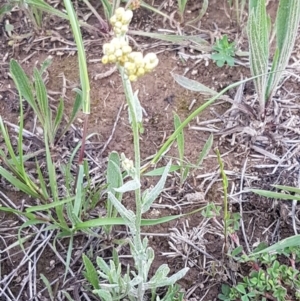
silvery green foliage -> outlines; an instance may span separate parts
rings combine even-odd
[[[116,253],[114,251],[113,260],[110,260],[108,265],[102,258],[97,257],[97,264],[99,268],[98,274],[100,279],[99,283],[100,289],[94,289],[93,292],[98,295],[101,299],[105,301],[120,300],[126,297],[129,301],[137,301],[138,291],[138,285],[142,283],[142,286],[145,291],[151,291],[153,295],[158,287],[167,287],[172,288],[173,285],[187,273],[188,268],[183,269],[168,278],[170,270],[168,265],[164,264],[158,268],[154,276],[148,281],[147,280],[149,271],[154,258],[154,252],[152,248],[148,246],[148,240],[146,237],[143,241],[143,250],[136,250],[132,242],[130,244],[134,262],[139,262],[136,257],[141,256],[143,257],[143,275],[137,275],[128,265],[126,273],[124,275],[122,272],[121,264]],[[174,290],[169,289],[167,293],[162,300],[173,300]],[[154,300],[161,300],[158,296]]]
[[[258,94],[261,114],[264,114],[265,104],[270,101],[279,83],[286,68],[294,46],[300,19],[300,0],[279,0],[275,25],[276,48],[271,69],[271,73],[267,74],[269,70],[269,49],[270,37],[271,21],[266,11],[265,0],[250,0],[249,7],[248,34],[249,42],[250,62],[251,72],[253,76],[259,76],[254,80],[256,91]]]
[[[143,194],[142,201],[142,213],[144,213],[148,211],[153,203],[162,191],[164,188],[165,184],[171,165],[171,161],[170,161],[165,168],[160,180],[159,181],[155,186],[154,188],[145,190]]]

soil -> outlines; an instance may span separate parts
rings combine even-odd
[[[167,188],[144,218],[154,218],[191,212],[212,203],[222,207],[224,197],[218,163],[214,149],[220,150],[229,181],[230,212],[240,212],[239,199],[242,203],[243,221],[250,250],[263,241],[269,244],[294,234],[290,215],[291,203],[266,199],[244,191],[248,188],[270,189],[272,184],[297,185],[298,167],[292,163],[299,157],[297,151],[289,167],[280,166],[274,171],[274,160],[253,148],[252,137],[243,133],[227,133],[227,111],[232,107],[231,103],[220,99],[198,116],[184,132],[185,142],[185,160],[195,163],[210,134],[214,133],[214,146],[200,168],[196,168],[181,186],[179,175],[175,173],[167,182]],[[241,56],[234,67],[218,67],[191,43],[185,44],[168,43],[148,38],[133,36],[137,45],[145,52],[150,50],[156,52],[160,61],[159,65],[152,74],[148,74],[133,85],[133,89],[139,91],[139,98],[144,110],[144,132],[141,136],[141,156],[144,162],[154,155],[174,129],[173,117],[176,112],[182,121],[194,110],[206,102],[209,97],[183,88],[176,83],[172,74],[184,75],[218,91],[233,83],[250,76],[249,64]],[[54,300],[68,300],[63,292],[68,292],[74,300],[97,300],[88,290],[83,276],[81,254],[87,252],[93,261],[98,256],[108,259],[115,244],[110,241],[100,232],[99,237],[92,239],[83,233],[75,236],[71,264],[71,272],[63,279],[69,238],[56,242],[56,248],[52,244],[55,233],[50,235],[49,230],[32,237],[24,246],[28,251],[31,246],[38,250],[32,259],[22,263],[25,256],[18,244],[8,250],[7,246],[17,241],[18,230],[23,222],[16,215],[0,212],[0,256],[0,300],[49,300],[50,296],[39,274],[44,275],[51,284]],[[46,80],[52,107],[57,107],[59,96],[63,98],[67,117],[72,109],[75,95],[74,89],[79,87],[78,65],[75,46],[67,23],[54,16],[43,15],[43,27],[36,29],[22,10],[16,9],[12,13],[2,17],[0,37],[1,42],[0,63],[0,116],[7,122],[18,125],[19,99],[9,73],[9,60],[16,59],[31,77],[34,66],[40,66],[48,56],[52,55],[52,63],[48,69]],[[151,274],[163,263],[168,263],[173,273],[186,266],[190,267],[188,274],[178,282],[185,293],[185,300],[216,300],[222,283],[233,284],[250,271],[244,266],[233,267],[225,254],[225,248],[237,247],[232,241],[226,246],[224,241],[222,211],[221,215],[210,219],[204,218],[201,211],[177,220],[143,229],[156,255]],[[91,108],[88,132],[98,134],[90,139],[87,154],[93,157],[94,166],[101,166],[97,170],[104,180],[107,158],[111,151],[123,153],[129,158],[133,158],[132,136],[120,77],[116,71],[107,76],[112,67],[101,65],[102,45],[110,36],[102,36],[99,32],[83,29],[91,87]],[[183,22],[179,27],[183,34],[200,34],[207,42],[206,47],[210,48],[217,38],[227,34],[231,41],[235,41],[238,50],[247,51],[247,39],[245,31],[246,12],[241,24],[236,23],[234,10],[228,8],[228,1],[209,1],[208,9],[198,25],[188,26],[188,22],[198,15],[200,6],[189,0]],[[135,14],[131,29],[156,32],[163,29],[167,32],[178,30],[160,17],[140,8]],[[0,202],[10,200],[20,210],[39,202],[11,189],[4,180],[0,180]],[[282,85],[275,97],[286,100],[292,92],[295,96],[291,115],[297,116],[300,108],[297,96],[299,89],[298,79],[290,76]],[[72,151],[82,132],[83,114],[79,113],[74,123],[73,141],[61,141],[61,147]],[[253,83],[248,82],[242,92],[243,100],[257,109],[253,100],[255,96]],[[287,149],[275,142],[264,149],[281,158]],[[25,128],[31,131],[34,127],[34,116],[25,103]],[[175,162],[178,157],[177,147],[175,143],[159,165],[165,165],[171,157]],[[128,258],[129,246],[118,247],[123,264],[133,264]],[[80,19],[90,12],[83,3],[75,3]],[[113,232],[113,239],[125,238],[126,229],[118,226]],[[172,15],[176,8],[172,1],[165,1],[164,13]],[[143,188],[147,188],[156,183],[156,177],[143,177]],[[39,224],[35,228],[22,228],[22,237],[41,229]],[[278,1],[271,1],[268,7],[273,19]],[[123,202],[127,207],[134,208],[132,195],[128,195]],[[87,22],[99,30],[100,24],[92,15]],[[7,21],[14,26],[11,37],[4,28]],[[235,232],[247,252],[242,230]],[[14,272],[13,280],[6,286],[4,278]],[[233,100],[238,90],[234,88],[226,93]],[[105,206],[103,197],[97,205],[101,209]],[[151,1],[151,5],[159,6],[160,1]],[[300,43],[298,38],[295,49],[299,49]],[[0,147],[4,146],[0,137]],[[174,14],[175,21],[180,17]]]

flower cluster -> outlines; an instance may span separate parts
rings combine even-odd
[[[119,7],[111,18],[110,21],[113,27],[114,32],[116,36],[110,42],[103,45],[103,51],[104,55],[102,58],[102,64],[112,63],[116,63],[124,67],[125,72],[128,77],[130,81],[135,81],[141,76],[153,70],[157,66],[158,62],[157,56],[153,53],[149,53],[145,56],[140,52],[132,52],[132,49],[129,45],[127,37],[126,39],[126,34],[128,30],[128,26],[132,18],[132,10],[126,10],[122,7]]]
[[[124,66],[124,63],[128,61],[128,55],[132,52],[132,48],[129,46],[128,41],[124,38],[126,37],[115,37],[109,42],[111,43],[105,43],[103,46],[103,51],[104,55],[102,58],[102,62],[103,64],[112,63],[119,63]]]
[[[126,10],[122,7],[118,7],[120,8],[116,9],[115,14],[110,18],[110,22],[113,27],[114,33],[117,35],[121,35],[125,34],[128,30],[129,23],[130,23],[133,16],[133,14],[131,10]]]
[[[151,72],[158,64],[158,59],[155,53],[149,53],[144,56],[144,58],[142,52],[132,52],[127,56],[128,60],[124,64],[124,68],[126,73],[128,76],[130,81],[136,81],[138,77],[142,76],[146,73]]]

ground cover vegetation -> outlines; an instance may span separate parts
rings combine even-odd
[[[7,300],[201,300],[300,300],[298,202],[300,198],[297,130],[292,129],[299,116],[299,103],[280,98],[279,91],[287,77],[297,77],[290,65],[297,38],[300,15],[300,2],[296,0],[278,0],[272,19],[265,0],[224,1],[224,10],[238,31],[234,41],[230,32],[217,36],[210,44],[207,37],[183,32],[184,27],[197,28],[213,3],[203,0],[200,6],[186,0],[154,2],[133,0],[89,2],[25,0],[7,2],[0,7],[0,16],[8,46],[16,50],[23,39],[29,39],[47,30],[43,24],[56,17],[55,28],[69,27],[66,40],[60,33],[59,39],[71,47],[76,59],[79,81],[67,98],[65,91],[58,96],[47,87],[53,58],[46,58],[25,71],[23,61],[12,56],[9,61],[7,79],[13,87],[17,118],[13,121],[0,114],[0,198],[1,224],[0,279],[0,296]],[[137,38],[175,45],[179,50],[176,61],[185,63],[194,57],[206,64],[210,61],[219,70],[231,70],[238,65],[248,68],[248,77],[230,82],[218,89],[186,76],[170,70],[172,81],[183,88],[208,98],[193,111],[194,101],[190,104],[183,115],[173,109],[171,121],[172,130],[145,156],[141,145],[154,128],[154,120],[150,126],[144,99],[151,85],[135,87],[143,80],[147,81],[156,76],[162,62],[149,43],[143,50]],[[127,114],[123,122],[129,137],[124,151],[116,151],[118,142],[100,164],[96,158],[103,155],[118,128],[125,131],[116,120],[112,133],[100,152],[96,147],[99,133],[91,129],[91,115],[94,108],[91,97],[93,79],[89,70],[86,35],[101,37],[100,58],[97,62],[109,71],[93,76],[101,81],[114,74],[121,88],[115,89],[124,101],[117,116],[126,110]],[[245,196],[269,204],[280,203],[280,212],[289,230],[287,235],[279,236],[280,219],[270,224],[254,242],[250,234]],[[142,30],[135,16],[141,9],[161,19],[170,28],[164,33]],[[271,176],[280,168],[280,176],[262,185],[255,184],[266,175],[246,172],[250,153],[255,151],[261,169],[272,169]],[[186,155],[188,147],[188,129],[208,132],[195,159],[189,160]],[[230,146],[234,152],[241,146],[244,158],[239,175],[233,179],[234,171],[228,167],[225,151]],[[201,123],[198,118],[221,101],[230,104],[219,119],[207,119]],[[25,17],[30,33],[18,32],[18,23],[9,22],[16,12]],[[216,235],[220,248],[213,253],[209,253],[209,237]],[[238,45],[239,35],[247,37],[247,50],[241,51]],[[168,247],[161,251],[153,239],[166,238]],[[204,173],[207,164],[212,159],[216,167],[214,173]],[[210,189],[219,191],[217,197],[207,202],[207,194]],[[55,258],[45,268],[45,250]],[[263,239],[263,234],[272,228],[278,234]],[[177,205],[159,206],[164,197]],[[244,94],[244,87],[253,84],[250,96]],[[167,106],[173,106],[173,95],[165,98]],[[168,257],[181,263],[168,265]],[[291,181],[283,181],[285,173],[290,174]],[[28,128],[28,113],[32,119],[32,127]],[[200,186],[190,184],[204,178]],[[81,7],[88,9],[88,14],[82,14]],[[97,26],[87,21],[92,16]],[[183,50],[191,46],[191,55]],[[183,196],[179,203],[174,194]],[[196,226],[190,230],[188,220]],[[233,100],[229,91],[236,91]],[[67,81],[63,74],[64,91]],[[167,14],[166,7],[174,10]],[[71,97],[71,106],[66,104]],[[18,279],[20,272],[25,277]],[[173,212],[165,209],[176,208]]]

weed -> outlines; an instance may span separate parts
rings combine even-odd
[[[233,58],[235,54],[235,46],[234,42],[230,43],[229,44],[228,38],[225,34],[222,38],[218,39],[212,49],[218,52],[212,54],[211,57],[213,61],[215,61],[218,67],[223,67],[226,62],[229,66],[234,66],[234,58]]]
[[[152,278],[148,279],[148,274],[154,258],[154,251],[148,244],[148,238],[141,239],[141,230],[142,214],[148,211],[155,200],[163,189],[171,166],[171,161],[166,166],[159,181],[154,188],[141,192],[141,186],[140,181],[141,177],[139,136],[142,125],[142,110],[137,93],[133,93],[131,83],[146,73],[150,72],[158,65],[158,60],[155,54],[148,53],[144,56],[138,52],[133,52],[128,42],[126,35],[132,16],[132,11],[119,7],[110,19],[115,35],[109,43],[103,45],[103,54],[102,63],[116,63],[120,72],[126,98],[128,104],[130,124],[133,132],[135,162],[121,155],[121,165],[127,176],[127,181],[123,184],[120,168],[120,161],[116,153],[111,155],[107,179],[113,181],[109,183],[108,198],[108,205],[112,215],[118,213],[123,218],[131,233],[129,241],[131,253],[135,266],[135,271],[128,267],[123,275],[117,252],[113,251],[113,258],[108,264],[101,258],[97,257],[98,274],[95,268],[87,257],[83,257],[86,270],[85,276],[93,287],[93,293],[106,301],[115,299],[119,300],[126,297],[130,300],[143,300],[146,292],[151,291],[153,299],[160,300],[156,293],[157,288],[167,286],[169,290],[163,300],[170,300],[176,293],[174,283],[185,275],[189,269],[185,268],[168,278],[170,268],[165,264],[159,267]],[[135,191],[136,211],[134,212],[126,208],[121,202],[122,194],[131,191]]]
[[[294,46],[300,19],[300,1],[296,0],[280,0],[278,6],[275,24],[275,28],[276,48],[272,63],[271,69],[272,73],[268,74],[269,67],[270,51],[269,49],[270,45],[271,20],[266,11],[265,0],[251,0],[249,3],[249,16],[247,29],[249,42],[250,62],[251,71],[252,75],[263,75],[254,79],[255,88],[259,98],[260,116],[264,120],[266,104],[270,104],[272,98],[275,92],[288,63],[292,51]]]
[[[247,300],[251,301],[258,300],[263,300],[265,301],[269,299],[273,300],[284,301],[291,298],[291,294],[294,294],[296,300],[299,300],[300,284],[300,275],[298,269],[292,264],[289,266],[285,264],[280,264],[277,259],[277,255],[271,255],[267,253],[263,253],[255,256],[241,258],[241,262],[247,262],[252,264],[253,269],[248,276],[244,277],[242,282],[239,283],[231,288],[227,285],[222,285],[221,294],[218,295],[219,300],[229,301],[234,300]],[[285,248],[281,253],[288,257],[292,254],[295,258],[294,248]],[[297,254],[299,254],[299,248],[297,248]],[[298,255],[296,260],[299,260]]]

